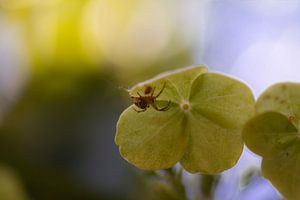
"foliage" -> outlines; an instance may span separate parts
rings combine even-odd
[[[0,195],[1,199],[12,200],[25,200],[29,199],[27,196],[22,183],[17,175],[14,170],[13,170],[9,167],[5,165],[1,164],[0,167]]]
[[[169,110],[160,112],[154,109],[150,108],[145,112],[136,112],[133,105],[126,109],[121,115],[117,125],[117,132],[115,140],[120,149],[120,153],[126,160],[142,169],[152,170],[165,169],[171,167],[179,161],[186,170],[192,173],[200,172],[204,173],[213,174],[221,172],[234,166],[241,154],[243,148],[243,144],[241,136],[241,129],[244,124],[254,113],[254,98],[249,88],[241,82],[223,75],[214,73],[209,73],[205,67],[191,67],[184,69],[165,73],[147,81],[138,84],[129,91],[131,96],[137,96],[144,93],[145,86],[150,86],[158,91],[165,84],[165,88],[155,103],[161,107],[171,102]]]
[[[145,182],[143,188],[141,189],[137,199],[154,200],[188,200],[186,193],[184,184],[182,182],[182,170],[175,170],[174,168],[170,168],[168,169],[155,172],[150,172],[145,175]]]
[[[262,174],[271,181],[274,186],[288,199],[299,199],[300,193],[298,189],[300,185],[300,179],[298,175],[300,171],[299,165],[300,147],[299,133],[300,101],[300,85],[293,83],[280,83],[269,88],[261,95],[254,106],[254,101],[251,91],[241,82],[220,74],[209,73],[205,67],[191,67],[175,71],[164,73],[154,78],[136,85],[129,92],[132,98],[147,95],[146,88],[156,88],[158,93],[159,88],[164,88],[161,94],[154,101],[157,107],[162,107],[170,102],[170,108],[166,111],[158,111],[150,107],[142,112],[137,112],[138,105],[132,105],[122,113],[117,124],[117,130],[115,141],[119,147],[120,153],[128,162],[142,169],[153,170],[163,169],[171,167],[179,161],[184,169],[192,173],[199,172],[209,174],[219,173],[234,166],[241,154],[244,142],[255,153],[263,157],[262,166]]]
[[[262,166],[262,174],[271,181],[274,186],[286,197],[289,199],[299,199],[300,193],[298,189],[300,185],[300,179],[298,175],[300,173],[299,162],[300,151],[299,128],[300,107],[299,106],[300,99],[299,84],[289,83],[281,83],[273,86],[268,89],[261,95],[256,104],[257,115],[246,124],[243,133],[243,137],[246,144],[252,151],[263,157]]]

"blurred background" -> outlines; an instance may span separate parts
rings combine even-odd
[[[253,90],[256,96],[273,83],[283,81],[300,81],[299,65],[300,61],[300,1],[260,0],[162,0],[27,0],[0,0],[0,199],[9,200],[95,199],[101,200],[162,199],[184,199],[172,194],[184,190],[189,199],[246,200],[276,200],[282,199],[269,182],[260,176],[260,158],[245,150],[237,166],[217,176],[193,175],[183,172],[183,185],[177,184],[177,180],[170,180],[173,170],[160,173],[144,172],[133,167],[121,158],[114,142],[115,126],[119,115],[130,103],[130,98],[124,89],[164,71],[190,65],[205,64],[212,71],[224,72],[245,81]]]

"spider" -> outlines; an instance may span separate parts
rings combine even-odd
[[[138,110],[134,108],[133,109],[138,113],[146,111],[150,106],[151,105],[155,110],[160,111],[164,111],[168,110],[170,105],[170,101],[169,100],[168,105],[162,108],[158,108],[155,103],[156,98],[158,98],[164,90],[166,84],[165,82],[162,88],[156,96],[154,96],[155,86],[153,89],[151,86],[147,86],[146,84],[144,92],[145,96],[143,96],[138,92],[137,91],[138,97],[131,96],[132,100],[135,105],[136,106],[142,110]],[[146,95],[150,93],[151,93],[150,96]]]
[[[152,91],[152,87],[148,85],[145,85],[144,93],[145,95],[151,93]]]
[[[288,115],[288,120],[291,124],[295,119],[295,117],[291,115],[289,117]]]

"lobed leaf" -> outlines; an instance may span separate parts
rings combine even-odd
[[[257,115],[246,124],[242,134],[245,142],[249,149],[263,157],[262,166],[263,175],[270,180],[275,187],[288,199],[296,200],[300,198],[300,193],[298,189],[300,186],[300,177],[299,179],[300,169],[299,161],[300,153],[299,126],[300,106],[300,84],[292,83],[279,83],[268,88],[259,98],[256,104]]]
[[[185,130],[185,126],[184,125],[186,120],[177,107],[173,106],[166,112],[160,112],[159,116],[156,110],[150,108],[147,112],[139,113],[133,110],[131,106],[123,112],[117,125],[117,135],[115,140],[116,144],[120,146],[120,153],[127,161],[142,169],[154,170],[168,168],[176,164],[183,155],[187,144],[188,134]]]
[[[223,171],[235,165],[241,154],[243,147],[243,143],[241,137],[241,129],[244,124],[254,113],[254,98],[249,88],[242,83],[236,80],[220,74],[211,73],[207,73],[207,69],[203,67],[190,67],[185,69],[166,73],[144,82],[138,84],[130,90],[130,95],[136,97],[150,94],[145,94],[145,88],[149,87],[155,88],[154,97],[165,87],[155,103],[157,107],[162,107],[171,101],[170,108],[166,111],[157,111],[150,106],[145,112],[139,112],[134,111],[135,105],[131,106],[122,113],[117,124],[117,131],[115,141],[119,147],[121,155],[129,162],[142,169],[154,170],[168,168],[180,161],[182,166],[188,171],[193,173],[198,172],[210,173],[211,174]]]
[[[184,168],[191,172],[203,172],[211,174],[220,172],[230,168],[236,164],[243,150],[243,144],[241,136],[241,128],[248,119],[254,115],[254,99],[252,94],[248,87],[236,80],[220,74],[209,73],[199,76],[193,83],[189,100],[191,104],[191,111],[188,116],[190,135],[189,145],[185,154],[181,162]]]
[[[294,124],[298,127],[299,126],[300,112],[300,91],[299,93],[300,84],[294,83],[290,83],[286,82],[288,83],[279,83],[274,85],[270,87],[261,95],[257,101],[256,105],[256,109],[257,113],[262,113],[268,111],[273,111],[281,113],[287,117],[293,119],[292,122]]]
[[[257,115],[253,118],[245,125],[243,133],[243,137],[246,144],[253,152],[264,157],[271,157],[278,154],[282,151],[288,146],[289,146],[291,141],[292,141],[298,137],[298,130],[293,124],[288,121],[287,117],[279,113],[273,112],[268,112]]]
[[[300,182],[300,175],[299,177],[300,171],[300,152],[299,139],[298,139],[292,143],[295,143],[288,146],[278,154],[276,156],[268,158],[264,158],[262,162],[262,175],[271,181],[272,184],[289,200],[298,200],[300,196],[300,192],[299,188]]]
[[[138,96],[137,92],[144,95],[144,90],[145,86],[150,86],[156,90],[155,95],[156,95],[165,83],[165,88],[163,92],[159,97],[160,100],[167,101],[171,101],[179,105],[182,99],[188,99],[192,83],[198,76],[207,72],[207,68],[202,66],[197,66],[195,67],[189,67],[168,72],[163,73],[149,80],[142,82],[131,88],[129,94],[132,96]]]

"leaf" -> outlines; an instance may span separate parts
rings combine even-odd
[[[131,96],[138,97],[139,94],[144,96],[146,87],[154,89],[154,96],[158,95],[164,86],[164,89],[154,103],[160,108],[164,107],[170,101],[170,106],[168,110],[159,112],[151,107],[144,112],[137,112],[133,109],[140,109],[133,105],[131,106],[122,113],[117,124],[117,129],[115,141],[119,147],[121,155],[129,162],[142,169],[153,170],[169,168],[179,161],[186,170],[193,173],[195,172],[216,173],[223,171],[233,166],[239,158],[242,152],[243,144],[241,137],[241,129],[244,124],[254,113],[254,98],[249,88],[242,83],[236,80],[220,74],[208,73],[206,68],[202,67],[191,67],[162,74],[154,78],[136,85],[130,91]]]
[[[178,107],[172,105],[168,112],[161,112],[158,114],[156,110],[150,108],[147,112],[139,113],[133,110],[132,106],[125,110],[120,117],[117,127],[116,144],[120,146],[120,153],[127,161],[142,169],[149,169],[154,170],[168,168],[176,164],[183,155],[187,144],[188,134],[185,130],[185,121],[184,115],[182,115]]]
[[[272,86],[265,91],[259,98],[256,104],[256,107],[257,113],[260,113],[268,111],[273,111],[281,113],[289,118],[293,118],[292,123],[296,125],[299,123],[300,115],[300,92],[298,92],[299,88],[300,88],[300,84],[292,83],[279,83]]]
[[[24,187],[23,183],[18,175],[13,169],[6,165],[1,163],[0,166],[0,195],[1,199],[10,200],[28,200],[29,198]]]
[[[265,177],[269,179],[276,188],[288,199],[300,199],[300,191],[298,190],[300,186],[300,177],[299,179],[300,169],[299,161],[300,153],[299,126],[300,107],[300,84],[290,83],[281,83],[272,86],[269,88],[261,95],[256,104],[257,115],[247,122],[243,131],[243,139],[250,150],[263,157],[262,166],[262,172]]]
[[[189,127],[190,131],[190,138],[187,150],[181,162],[184,168],[191,172],[203,172],[211,174],[218,173],[230,168],[236,164],[242,152],[243,146],[241,135],[241,128],[248,119],[254,115],[254,100],[251,91],[245,85],[238,81],[220,74],[207,73],[200,76],[196,79],[192,87],[190,98],[191,106],[191,111],[188,116]]]
[[[299,188],[300,182],[300,167],[299,140],[293,145],[289,146],[284,150],[275,156],[270,158],[264,158],[262,162],[262,175],[271,181],[272,184],[289,200],[298,200],[300,196],[300,192]]]
[[[122,113],[117,124],[117,131],[115,139],[116,144],[120,146],[120,153],[124,159],[142,169],[154,170],[161,169],[165,169],[171,167],[175,164],[182,158],[186,148],[189,136],[186,130],[186,117],[181,111],[179,105],[182,97],[179,91],[191,89],[186,86],[191,83],[199,74],[205,73],[207,69],[203,67],[191,67],[189,68],[168,73],[164,73],[150,80],[140,83],[132,88],[129,95],[138,96],[137,92],[144,95],[144,86],[146,85],[151,86],[159,91],[163,86],[164,83],[166,83],[165,89],[159,97],[159,101],[162,101],[166,105],[170,101],[172,102],[168,111],[163,112],[159,112],[151,108],[144,112],[138,113],[132,108],[135,106],[131,106]],[[157,95],[156,91],[153,95]],[[178,75],[182,73],[182,76]]]
[[[245,142],[248,147],[255,153],[263,157],[271,157],[278,154],[282,151],[288,146],[290,142],[298,137],[297,128],[292,124],[288,121],[287,117],[279,113],[273,112],[267,112],[258,115],[250,120],[244,127],[243,136]]]
[[[162,87],[165,82],[166,84],[165,89],[159,98],[160,100],[169,101],[171,100],[173,103],[180,104],[182,99],[188,99],[191,88],[193,82],[198,76],[207,72],[207,67],[197,66],[199,67],[189,67],[168,72],[163,73],[157,76],[152,79],[142,82],[133,87],[130,91],[130,95],[134,96],[138,96],[136,92],[143,94],[145,85],[153,86],[157,90]]]

